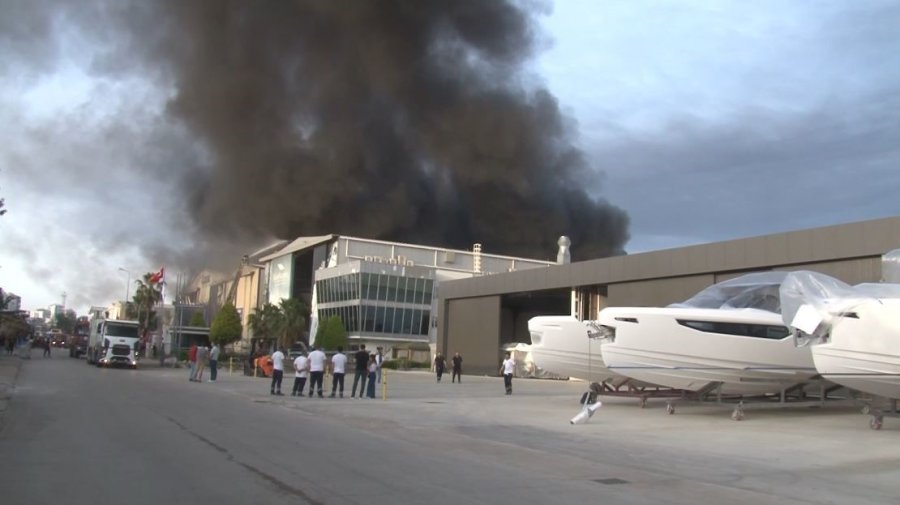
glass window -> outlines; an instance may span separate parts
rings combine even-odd
[[[387,300],[394,302],[398,300],[397,292],[398,278],[397,276],[388,276],[388,291]]]
[[[388,277],[384,275],[377,275],[378,281],[377,279],[378,289],[378,301],[385,301],[387,294],[387,287]]]
[[[406,284],[410,277],[397,277],[397,301],[401,303],[407,303],[406,298],[408,295],[406,289]]]
[[[350,309],[350,327],[352,332],[357,333],[359,332],[358,319],[359,310],[359,306],[351,306]]]
[[[385,310],[385,324],[384,328],[386,333],[394,333],[394,329],[393,324],[395,313],[395,308],[391,307],[387,307]]]
[[[432,304],[433,281],[429,279],[425,279],[424,293],[424,297],[423,304],[428,305]]]
[[[373,306],[365,305],[361,307],[363,311],[364,331],[370,332],[374,331],[374,327],[375,309]]]
[[[428,335],[429,331],[430,321],[430,311],[424,310],[422,314],[419,332],[420,335]]]
[[[399,314],[397,317],[400,320],[398,333],[403,334],[410,334],[411,309],[397,309]]]
[[[384,332],[385,311],[385,307],[376,307],[375,312],[375,325],[374,332]]]
[[[368,299],[368,289],[369,273],[360,273],[360,299]]]
[[[422,311],[423,310],[419,309],[412,310],[411,319],[408,325],[408,331],[405,332],[405,334],[418,334],[419,326]]]
[[[354,273],[351,277],[351,299],[360,299],[359,292],[359,281],[360,273]]]

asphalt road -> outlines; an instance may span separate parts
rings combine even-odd
[[[25,361],[0,432],[0,502],[12,504],[198,503],[273,504],[504,504],[589,503],[632,504],[671,503],[785,504],[804,503],[898,503],[900,462],[895,450],[900,431],[887,422],[884,432],[871,432],[863,427],[865,420],[846,411],[791,421],[792,427],[778,431],[784,420],[772,414],[760,414],[754,422],[735,423],[722,413],[681,413],[668,417],[633,407],[614,406],[591,424],[571,427],[566,421],[578,411],[573,399],[583,386],[566,382],[516,380],[514,396],[505,398],[499,378],[467,377],[463,385],[435,384],[431,375],[416,373],[389,375],[389,401],[270,397],[266,380],[223,374],[217,383],[190,383],[181,369],[99,370],[79,360],[61,357]]]

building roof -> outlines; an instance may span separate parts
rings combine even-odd
[[[299,237],[284,247],[264,257],[260,258],[260,261],[264,262],[272,260],[278,257],[286,255],[328,242],[337,237],[337,235],[331,234],[327,235],[310,237]]]

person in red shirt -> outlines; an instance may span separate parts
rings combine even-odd
[[[193,343],[189,350],[188,357],[190,364],[190,381],[197,381],[196,377],[197,367],[197,352],[198,346]]]

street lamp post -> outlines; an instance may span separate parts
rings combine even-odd
[[[127,305],[128,299],[128,297],[130,293],[130,271],[119,266],[118,270],[126,273],[127,275],[126,285],[126,289],[124,301]]]

